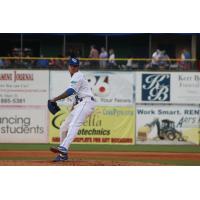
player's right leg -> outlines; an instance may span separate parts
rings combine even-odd
[[[60,134],[60,143],[61,145],[64,140],[66,138],[69,127],[69,125],[71,122],[73,118],[73,112],[69,114],[69,115],[61,125],[60,128],[59,132]]]
[[[50,147],[50,151],[52,151],[54,153],[58,153],[58,154],[54,160],[52,161],[57,162],[64,161],[68,160],[68,153],[66,148],[59,146],[55,147]],[[68,129],[69,129],[69,125],[71,122],[73,118],[73,113],[70,113],[69,115],[62,124],[61,123],[59,134],[60,132],[60,145],[63,142],[67,135]]]

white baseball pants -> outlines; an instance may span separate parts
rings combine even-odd
[[[77,134],[81,126],[86,120],[94,111],[95,107],[95,102],[91,100],[85,99],[83,101],[76,105],[72,111],[62,124],[60,127],[60,146],[62,146],[68,149],[70,145],[73,141]]]

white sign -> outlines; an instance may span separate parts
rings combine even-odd
[[[181,72],[183,73],[173,73],[172,78],[171,86],[172,94],[172,102],[175,103],[189,103],[200,104],[200,73],[195,72],[191,73],[185,72],[186,73]]]
[[[137,144],[199,144],[200,124],[200,107],[196,105],[185,106],[179,105],[178,106],[172,105],[137,105],[136,112],[136,140]]]
[[[36,71],[32,70],[0,70],[0,105],[17,105],[15,106],[21,105],[46,105],[49,97],[49,71],[39,70]]]
[[[135,93],[135,78],[134,73],[124,72],[108,72],[82,71],[89,83],[93,92],[96,101],[98,105],[122,106],[128,106],[132,105],[135,101],[134,96],[135,96],[134,91]],[[50,97],[52,98],[59,95],[64,92],[69,85],[70,78],[70,74],[66,71],[51,71],[50,74]],[[63,103],[69,103],[73,101],[73,99],[68,98],[64,101],[60,101]]]
[[[14,107],[0,106],[0,143],[48,143],[48,119],[47,108],[43,106],[35,106],[29,107],[31,106],[24,107],[26,106],[20,107]]]
[[[158,72],[137,72],[136,75],[136,103],[175,103],[180,104],[178,103],[185,104],[199,104],[200,100],[200,74],[195,72]]]

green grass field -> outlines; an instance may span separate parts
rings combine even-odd
[[[191,152],[195,153],[196,152],[200,153],[200,146],[191,146],[183,145],[179,146],[171,145],[108,145],[82,144],[72,144],[71,146],[71,150],[76,151],[92,151],[117,152],[115,151],[122,152]],[[51,144],[0,144],[0,151],[4,151],[8,150],[13,151],[18,151],[22,150],[31,151],[43,151],[49,150],[49,147],[53,145]]]

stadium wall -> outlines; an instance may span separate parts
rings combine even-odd
[[[200,115],[200,108],[198,100],[200,99],[200,75],[196,73],[170,72],[130,72],[108,71],[83,71],[90,84],[96,99],[97,105],[95,112],[86,122],[79,131],[78,136],[74,142],[80,144],[137,144],[155,144],[162,145],[166,144],[185,145],[199,145]],[[0,143],[57,143],[59,140],[59,126],[68,114],[72,105],[73,97],[59,102],[61,111],[54,116],[49,114],[46,106],[47,100],[59,94],[64,91],[69,83],[70,77],[67,71],[29,70],[0,70]]]

